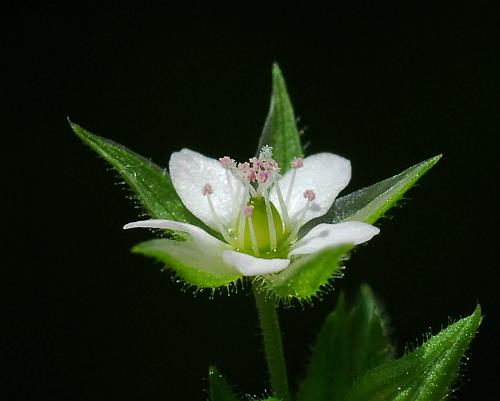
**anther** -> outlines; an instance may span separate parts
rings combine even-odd
[[[291,167],[295,169],[302,168],[303,166],[303,159],[301,158],[294,158],[290,164]]]
[[[280,169],[275,161],[271,159],[265,163],[265,168],[267,171],[279,173]]]
[[[251,206],[245,206],[243,210],[245,215],[248,217],[251,217],[253,213],[254,208]]]
[[[258,182],[261,183],[266,183],[269,177],[269,174],[265,171],[260,171],[258,174]]]
[[[219,161],[223,168],[228,169],[235,167],[235,161],[227,156],[226,156],[219,158]]]
[[[203,196],[205,196],[213,194],[213,189],[211,185],[212,184],[206,183],[202,188],[201,193],[202,191]]]
[[[315,192],[312,190],[305,190],[303,194],[306,199],[310,202],[314,201],[314,200],[316,197]]]

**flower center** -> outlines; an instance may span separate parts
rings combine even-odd
[[[294,215],[292,220],[288,210],[292,194],[297,169],[303,168],[303,160],[297,157],[291,162],[292,176],[284,197],[279,185],[280,171],[278,164],[272,157],[272,148],[268,146],[263,146],[258,157],[250,158],[248,162],[237,163],[227,156],[218,159],[226,171],[227,182],[233,196],[233,206],[231,222],[229,226],[225,225],[219,217],[210,197],[214,192],[210,183],[205,184],[201,190],[202,195],[206,196],[215,224],[226,242],[239,251],[260,257],[271,258],[282,256],[279,249],[284,251],[296,240],[298,232],[304,221],[305,214],[310,204],[316,197],[315,192],[307,189],[303,194],[305,201],[303,209]],[[273,188],[278,201],[279,213],[276,206],[270,201],[270,192]],[[231,175],[237,179],[238,185],[234,189]]]
[[[248,201],[247,205],[243,210],[244,217],[243,224],[239,220],[236,232],[242,232],[238,239],[238,245],[241,251],[259,256],[272,256],[276,251],[285,236],[285,229],[282,220],[278,211],[272,202],[268,202],[269,206],[266,205],[266,200],[262,197],[253,197]],[[245,227],[239,227],[241,223]]]

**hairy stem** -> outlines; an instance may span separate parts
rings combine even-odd
[[[291,400],[289,391],[287,373],[282,343],[281,334],[276,308],[274,302],[265,298],[264,294],[260,293],[254,286],[253,290],[262,331],[264,347],[265,351],[271,386],[275,395],[284,401],[289,401]]]

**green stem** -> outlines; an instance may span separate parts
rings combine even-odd
[[[287,373],[284,355],[279,322],[274,302],[265,298],[264,294],[260,292],[254,286],[253,289],[262,332],[265,351],[271,386],[275,395],[284,401],[289,401],[291,400],[289,391]]]

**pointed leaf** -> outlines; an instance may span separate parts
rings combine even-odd
[[[299,132],[297,128],[295,116],[282,73],[278,65],[274,63],[272,73],[272,93],[270,107],[259,142],[259,149],[266,144],[273,147],[274,158],[278,163],[283,174],[290,168],[290,162],[296,157],[302,157],[303,153],[300,141]]]
[[[70,122],[71,127],[81,140],[89,146],[108,162],[110,163],[132,190],[145,209],[152,218],[168,219],[192,224],[202,227],[213,235],[213,231],[208,228],[198,219],[187,210],[178,196],[173,186],[169,175],[166,171],[147,159],[121,145],[110,140],[93,134],[76,124]]]
[[[344,221],[360,221],[372,224],[382,217],[387,210],[394,206],[413,185],[432,167],[440,160],[441,154],[432,158],[426,160],[411,167],[399,174],[370,186],[351,193],[336,200],[330,209],[325,215],[313,220],[307,224],[301,229],[300,236],[304,235],[312,228],[318,224],[323,223],[336,223]]]
[[[393,353],[379,309],[369,287],[363,286],[356,304],[352,310],[347,311],[343,295],[340,296],[335,311],[330,314],[319,334],[312,356],[307,375],[299,390],[298,401],[314,400],[318,401],[341,400],[353,382],[355,378],[381,363],[390,359]]]
[[[328,248],[310,255],[304,256],[293,261],[288,268],[279,273],[262,277],[261,290],[268,293],[273,296],[278,300],[286,303],[296,299],[310,301],[312,297],[317,295],[317,293],[328,286],[331,280],[342,276],[341,269],[342,271],[341,261],[353,246],[348,245],[332,248]]]
[[[184,281],[199,288],[210,288],[214,289],[223,286],[228,286],[238,280],[242,276],[238,271],[224,270],[222,259],[220,262],[220,270],[217,274],[206,270],[206,265],[217,263],[217,261],[209,260],[208,256],[200,250],[195,249],[188,245],[188,241],[176,241],[165,239],[154,239],[137,244],[132,248],[132,252],[153,258],[163,263],[170,268]],[[193,262],[196,258],[198,263]]]
[[[450,387],[456,378],[460,363],[481,322],[481,311],[479,305],[472,315],[456,322],[432,337],[419,348],[397,360],[384,363],[363,375],[353,386],[344,401],[376,401],[380,400],[403,401],[436,401],[445,399],[450,392]]]
[[[229,386],[224,378],[218,371],[214,366],[209,369],[209,397],[210,401],[238,401],[238,397],[234,393],[230,386]]]

